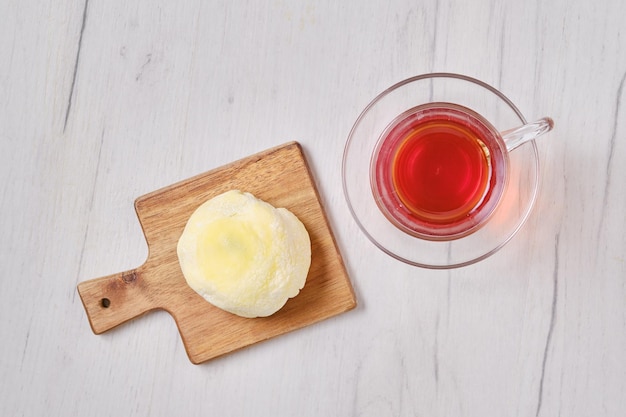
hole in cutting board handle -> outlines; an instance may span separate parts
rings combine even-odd
[[[100,301],[100,303],[101,307],[106,308],[108,308],[109,307],[111,303],[109,299],[107,298],[102,298]]]

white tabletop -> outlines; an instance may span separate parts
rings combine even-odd
[[[0,260],[4,271],[0,299],[0,416],[80,415],[167,416],[623,416],[626,404],[626,2],[618,1],[341,1],[48,1],[0,1]],[[173,319],[163,311],[152,312],[102,335],[93,335],[75,286],[80,282],[136,267],[145,261],[147,248],[133,208],[134,199],[146,193],[293,139],[302,143],[359,302],[355,310],[198,365],[190,364]],[[341,186],[341,161],[345,140],[360,111],[381,91],[406,77],[435,71],[454,72],[476,77],[504,92],[529,120],[552,115],[556,129],[537,142],[542,175],[537,203],[526,225],[503,249],[480,263],[458,269],[438,271],[405,265],[384,254],[366,238],[350,215]]]

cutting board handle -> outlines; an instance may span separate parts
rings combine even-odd
[[[102,333],[158,307],[147,289],[148,285],[142,278],[142,273],[139,267],[136,269],[82,282],[77,287],[92,329],[95,334]]]

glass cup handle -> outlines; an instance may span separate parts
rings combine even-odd
[[[501,132],[502,137],[509,152],[515,149],[521,145],[546,133],[553,129],[554,123],[550,117],[544,117],[532,123],[523,125],[518,127]]]

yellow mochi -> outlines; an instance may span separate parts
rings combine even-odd
[[[215,197],[201,205],[190,217],[178,242],[177,251],[181,269],[189,286],[213,305],[231,313],[248,318],[269,316],[282,308],[288,299],[297,295],[305,283],[311,260],[310,238],[304,226],[294,214],[283,208],[276,208],[248,193],[232,190]]]

